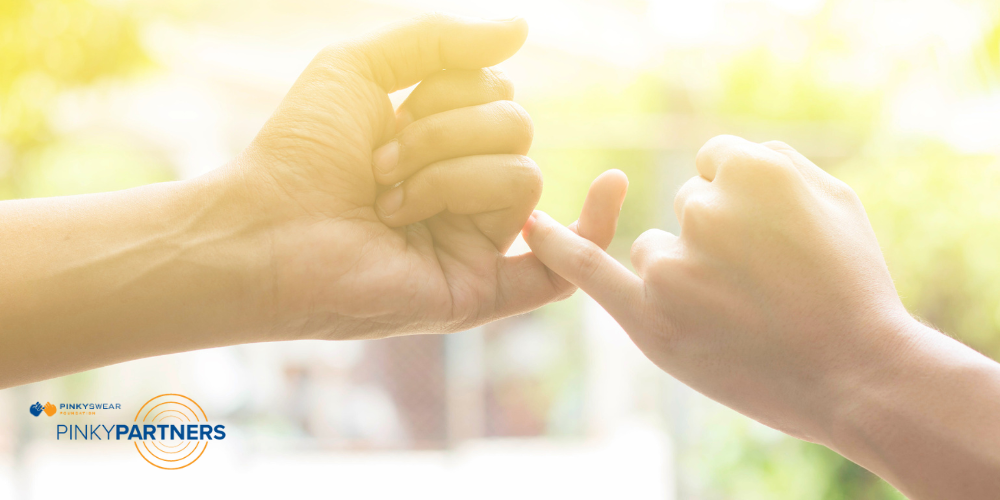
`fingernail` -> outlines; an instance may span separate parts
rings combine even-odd
[[[403,204],[403,187],[396,187],[381,194],[376,200],[376,204],[383,215],[389,216],[396,212]]]
[[[373,166],[380,174],[388,174],[394,169],[398,163],[399,157],[399,146],[398,141],[394,140],[378,148],[373,152],[372,157]]]

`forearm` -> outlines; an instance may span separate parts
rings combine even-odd
[[[118,192],[58,198],[6,201],[0,207],[0,388],[20,384],[141,357],[265,339],[267,304],[266,242],[263,233],[241,221],[253,219],[241,216],[239,197],[213,174],[199,179],[157,184]]]
[[[855,390],[850,402],[841,409],[841,426],[832,433],[835,449],[884,478],[910,497],[916,499],[993,499],[1000,493],[1000,365],[956,341],[913,321],[902,335],[903,345],[883,358],[895,360],[871,372],[867,380]]]

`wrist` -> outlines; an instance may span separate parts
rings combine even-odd
[[[271,256],[272,226],[260,202],[253,197],[238,170],[228,166],[198,177],[177,183],[177,197],[190,209],[183,211],[183,245],[190,250],[191,258],[205,263],[208,272],[224,282],[226,293],[216,302],[221,318],[216,331],[235,336],[235,343],[280,340],[274,336],[273,278]]]
[[[846,455],[847,450],[861,451],[868,443],[867,436],[880,432],[886,396],[894,393],[907,383],[906,379],[924,359],[929,335],[940,335],[906,313],[889,318],[864,335],[876,339],[863,348],[864,352],[854,357],[850,362],[851,369],[840,373],[834,384],[834,396],[829,399],[833,406],[827,408],[830,419],[826,422],[827,440],[824,444]]]
[[[984,476],[995,477],[1000,459],[994,451],[1000,446],[1000,433],[996,433],[992,418],[982,418],[1000,411],[1000,366],[966,346],[912,318],[894,324],[887,332],[893,337],[895,346],[869,359],[873,364],[848,384],[849,390],[842,391],[831,423],[828,446],[880,476],[913,498],[953,498],[956,491],[934,491],[934,476],[965,477],[965,484],[981,483]],[[967,499],[975,496],[956,495]]]

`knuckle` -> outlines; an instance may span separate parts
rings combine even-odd
[[[531,158],[521,155],[514,155],[515,167],[513,171],[517,172],[516,179],[512,191],[520,193],[522,198],[539,199],[542,191],[544,182],[541,170]]]
[[[857,193],[846,183],[834,177],[831,182],[832,184],[832,191],[838,198],[856,206],[861,206],[862,204],[861,200]]]
[[[643,278],[655,286],[660,287],[673,281],[673,277],[675,273],[678,263],[678,259],[668,254],[660,254],[653,258],[647,265]]]
[[[830,176],[830,182],[834,191],[838,194],[845,197],[853,198],[857,198],[857,195],[853,189],[845,182],[841,180],[834,177]]]
[[[519,169],[527,179],[534,185],[541,186],[542,182],[542,175],[541,170],[535,162],[530,157],[522,155],[515,155]]]
[[[675,198],[673,204],[674,211],[676,217],[680,220],[684,211],[684,206],[686,201],[686,197],[682,197],[680,191]]]
[[[547,241],[552,234],[553,229],[544,225],[540,226],[536,224],[536,225],[532,227],[530,234],[531,239],[538,243],[537,245],[544,247]]]
[[[710,139],[702,146],[697,154],[697,159],[707,159],[715,155],[718,152],[733,147],[735,143],[740,139],[735,136],[731,135],[718,135]]]
[[[703,147],[704,148],[712,149],[722,147],[727,147],[743,141],[741,138],[731,134],[720,134],[709,139]]]
[[[778,141],[772,141],[762,144],[766,149],[762,150],[760,145],[732,135],[720,135],[709,140],[698,153],[696,160],[699,164],[704,163],[713,163],[718,174],[734,175],[751,186],[763,182],[769,184],[785,184],[801,178],[801,174],[791,158],[785,154],[774,150],[778,148],[791,150],[789,146]]]
[[[533,122],[527,111],[522,106],[512,101],[506,100],[497,102],[501,108],[501,112],[508,122],[515,139],[521,146],[522,152],[526,153],[530,146],[533,139]]]
[[[773,140],[762,143],[762,145],[771,149],[780,150],[795,150],[786,143],[782,141],[776,140]]]
[[[461,196],[462,191],[456,188],[455,178],[441,169],[435,168],[420,172],[409,180],[404,182],[404,186],[410,182],[406,195],[414,205],[431,206],[442,209],[457,209],[468,201]]]
[[[340,43],[334,43],[326,46],[319,50],[309,66],[314,69],[323,68],[335,67],[338,61],[353,61],[357,62],[358,54],[364,51],[359,50],[352,50],[350,44]]]
[[[683,209],[684,205],[687,199],[693,195],[696,190],[697,183],[700,182],[700,177],[694,177],[683,184],[679,189],[675,196],[673,205],[675,213],[679,219]]]
[[[729,168],[733,162],[735,156],[737,159],[741,150],[745,147],[746,141],[733,135],[719,135],[708,140],[701,148],[696,155],[695,162],[699,171],[703,176],[707,174],[709,177],[716,176],[724,170]]]
[[[653,229],[645,231],[636,238],[633,243],[630,250],[630,256],[634,262],[647,256],[655,249],[655,239],[657,230]]]
[[[454,134],[442,121],[431,116],[429,119],[419,120],[415,122],[408,127],[409,131],[405,129],[400,136],[401,156],[404,144],[420,145],[420,147],[427,149],[440,147],[446,145]]]
[[[704,231],[711,231],[713,227],[717,228],[721,225],[719,222],[720,216],[719,209],[711,202],[702,196],[695,196],[688,199],[684,204],[680,218],[680,222],[682,230],[685,234],[698,234]]]
[[[513,82],[505,72],[493,67],[483,68],[484,76],[486,80],[486,86],[494,92],[500,100],[512,100],[514,96],[514,86]]]
[[[756,159],[750,162],[752,168],[756,174],[766,177],[773,183],[790,183],[800,176],[798,170],[790,159],[781,155],[781,158],[767,159]]]
[[[634,243],[632,249],[632,260],[643,279],[657,285],[664,283],[671,276],[679,258],[676,253],[676,249],[671,245],[663,245],[657,230],[650,230],[642,234]]]
[[[703,219],[711,210],[709,204],[702,197],[692,196],[684,200],[681,211],[681,218],[680,222],[684,225],[688,223]]]
[[[658,229],[648,229],[639,235],[633,243],[632,248],[633,252],[637,251],[640,249],[649,247],[653,240],[655,240]]]
[[[735,159],[720,167],[720,171],[725,170],[727,174],[739,178],[742,185],[753,188],[758,187],[770,188],[775,187],[785,187],[790,186],[802,180],[802,175],[791,159],[777,152],[774,156],[763,157],[755,155],[751,156],[745,156]]]
[[[570,253],[569,262],[570,268],[577,270],[578,276],[583,282],[591,281],[597,274],[600,268],[600,261],[595,247],[580,244],[576,250]]]

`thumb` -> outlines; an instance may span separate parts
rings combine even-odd
[[[644,284],[640,278],[627,269],[593,242],[578,235],[543,212],[534,211],[524,228],[524,238],[536,257],[551,270],[584,291],[598,302],[624,326],[623,319],[630,317],[643,300]]]
[[[375,82],[388,93],[411,86],[432,73],[444,69],[475,69],[492,66],[512,56],[524,43],[528,30],[526,21],[521,18],[499,21],[462,17],[435,13],[422,16],[376,33],[335,49],[339,56],[359,73]]]

